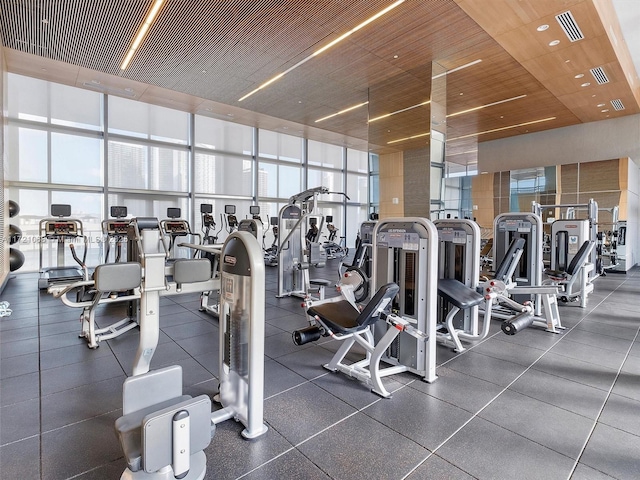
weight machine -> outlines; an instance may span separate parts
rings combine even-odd
[[[452,346],[457,353],[465,350],[460,340],[475,341],[483,340],[489,333],[492,309],[492,296],[485,297],[476,292],[480,275],[480,229],[475,222],[465,219],[440,219],[433,222],[437,229],[439,245],[438,252],[438,301],[439,323],[437,330],[437,340],[448,346]],[[483,327],[479,332],[478,306],[485,301]]]
[[[219,347],[220,381],[219,394],[214,398],[223,408],[211,412],[211,401],[206,394],[193,398],[182,393],[182,368],[176,365],[158,370],[133,376],[125,380],[123,388],[123,416],[116,420],[115,427],[128,465],[121,480],[145,479],[150,480],[202,480],[206,473],[206,457],[203,451],[210,443],[218,423],[232,418],[246,425],[241,435],[250,440],[265,434],[269,428],[263,423],[264,347],[264,265],[259,244],[249,233],[240,231],[230,234],[222,249],[221,275],[224,286],[221,302],[221,327]]]
[[[493,265],[499,265],[508,251],[513,239],[523,238],[525,242],[523,252],[514,274],[514,282],[520,287],[534,287],[542,285],[543,258],[542,251],[542,239],[543,227],[541,218],[538,214],[530,213],[509,212],[498,215],[494,220]],[[514,300],[519,303],[532,302],[535,307],[535,315],[541,315],[541,304],[540,299],[536,294],[514,293]]]
[[[321,246],[313,236],[315,231],[322,231],[324,217],[313,213],[318,205],[318,195],[323,194],[339,193],[340,192],[331,192],[324,186],[309,189],[291,197],[288,204],[282,207],[279,213],[278,230],[279,245],[278,250],[278,299],[287,296],[297,296],[305,299],[309,297],[310,285],[318,286],[318,296],[323,297],[324,287],[332,283],[325,280],[309,280],[309,270],[311,266],[321,267],[325,265],[326,256]],[[308,226],[316,228],[308,228],[307,236],[302,235],[303,228]],[[315,225],[311,222],[315,218]],[[320,221],[318,226],[318,217]]]
[[[398,371],[409,371],[420,376],[427,382],[436,381],[436,344],[438,269],[438,235],[436,227],[430,220],[423,218],[390,218],[378,222],[373,232],[373,269],[371,290],[376,291],[382,285],[392,282],[397,284],[401,290],[393,309],[399,317],[409,320],[417,330],[424,334],[423,338],[400,334],[388,348],[382,358],[383,362],[398,366]],[[374,329],[374,338],[379,341],[391,326],[378,322]]]
[[[208,259],[177,259],[169,264],[169,252],[157,218],[151,217],[133,218],[128,228],[127,262],[101,265],[95,268],[98,272],[94,280],[85,280],[63,285],[51,285],[47,290],[62,301],[66,305],[84,310],[81,315],[82,329],[80,337],[86,337],[90,348],[98,347],[100,341],[107,340],[118,336],[136,326],[140,326],[140,339],[132,371],[136,375],[148,372],[151,360],[157,347],[159,336],[159,323],[160,297],[186,293],[219,290],[220,280],[212,276],[211,266]],[[137,300],[139,304],[136,315],[99,330],[95,328],[95,311],[101,304]],[[79,289],[84,289],[94,296],[90,300],[69,298],[69,294]],[[109,294],[116,291],[123,291],[127,293],[113,297]],[[136,270],[140,278],[136,278]]]
[[[540,205],[533,201],[532,208],[534,212],[540,212],[548,208],[567,208],[567,218],[555,220],[551,225],[550,241],[551,245],[550,272],[565,272],[583,244],[588,241],[598,243],[598,204],[591,198],[587,204],[574,204]],[[564,301],[579,299],[582,307],[586,307],[588,295],[594,290],[593,282],[599,274],[603,272],[601,259],[599,255],[601,248],[594,248],[589,251],[588,256],[582,267],[573,274],[586,277],[580,278],[568,285],[568,290],[563,291],[560,298]],[[578,209],[587,210],[587,219],[576,219],[576,213]]]
[[[554,237],[552,231],[551,246],[551,269],[556,270],[563,267],[566,268],[577,251],[584,241],[591,240],[597,243],[598,233],[598,213],[599,209],[596,201],[590,198],[587,204],[564,204],[542,205],[532,201],[532,212],[541,217],[543,209],[559,209],[566,208],[566,219],[557,220],[551,224],[552,229],[554,223],[561,221],[561,224],[556,227],[556,232],[561,231],[561,226],[578,221],[576,214],[576,210],[586,210],[587,214],[587,218],[582,221],[587,223],[587,225],[574,227],[573,232],[566,233],[580,236],[574,249],[570,252],[568,248],[563,252],[556,252],[562,248],[557,245],[557,238]],[[599,275],[596,267],[599,263],[597,250],[593,249],[588,260],[593,266],[588,273],[589,280],[592,281]],[[554,265],[555,256],[561,254],[563,258],[559,258]],[[561,240],[564,246],[564,240]]]
[[[373,280],[380,285],[369,302],[360,309],[357,305],[350,284],[342,285],[341,292],[342,296],[311,303],[307,311],[311,323],[310,327],[293,332],[293,341],[299,346],[326,336],[342,342],[332,359],[323,367],[331,371],[339,371],[366,383],[374,393],[386,398],[392,397],[382,383],[382,377],[408,371],[418,375],[428,382],[436,380],[436,357],[437,250],[438,246],[436,228],[430,220],[421,218],[397,218],[380,221],[373,232]],[[365,358],[352,364],[343,363],[344,359],[356,343],[366,351]],[[382,368],[381,363],[389,365]]]

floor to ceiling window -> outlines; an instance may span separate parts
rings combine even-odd
[[[51,203],[71,204],[72,216],[82,221],[89,241],[88,264],[95,265],[103,261],[104,247],[100,222],[108,216],[110,205],[126,205],[130,216],[153,216],[166,219],[168,207],[179,207],[195,232],[201,232],[200,204],[212,204],[220,242],[226,237],[223,213],[226,205],[235,205],[238,219],[250,217],[249,206],[257,203],[261,208],[261,216],[267,235],[265,239],[266,247],[271,244],[270,218],[275,217],[289,198],[305,189],[322,185],[336,194],[324,195],[317,211],[333,217],[333,222],[347,238],[347,245],[354,243],[358,223],[366,218],[369,207],[368,153],[281,133],[254,128],[211,116],[198,115],[80,88],[59,84],[8,73],[8,122],[6,139],[8,156],[5,166],[5,182],[8,198],[19,202],[21,211],[16,220],[24,235],[19,246],[27,260],[20,272],[39,269],[39,220],[50,216]],[[43,245],[43,266],[53,266],[56,261],[56,244],[49,242]],[[74,264],[67,248],[65,263]],[[341,192],[350,196],[347,202]]]

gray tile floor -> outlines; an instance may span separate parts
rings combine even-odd
[[[275,269],[267,269],[265,368],[265,420],[271,428],[263,438],[248,442],[240,436],[242,426],[232,421],[220,424],[206,453],[208,461],[207,479],[367,479],[640,479],[640,270],[636,268],[624,276],[611,274],[598,279],[587,309],[561,305],[562,322],[569,328],[561,336],[530,329],[510,338],[502,333],[496,320],[489,338],[460,355],[438,346],[438,380],[430,385],[407,373],[385,379],[386,387],[394,392],[392,399],[380,399],[356,381],[320,368],[336,349],[335,342],[325,340],[298,348],[292,343],[290,332],[307,324],[298,299],[276,299]],[[136,330],[91,350],[77,336],[79,312],[37,290],[36,276],[27,274],[10,280],[0,298],[11,302],[12,316],[0,319],[0,478],[5,479],[117,479],[126,466],[112,427],[121,412],[121,385],[130,369],[137,342]],[[161,300],[161,341],[151,367],[182,364],[186,393],[214,395],[217,390],[218,321],[198,311],[198,295],[182,295]],[[97,321],[109,322],[123,315],[121,307],[102,307]],[[328,279],[335,275],[335,265],[315,273]]]

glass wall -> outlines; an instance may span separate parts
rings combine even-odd
[[[23,231],[22,250],[27,260],[20,272],[39,270],[39,221],[48,216],[51,203],[66,203],[72,206],[72,217],[82,220],[89,242],[88,261],[91,266],[100,263],[104,253],[100,224],[114,204],[127,206],[129,216],[153,216],[164,219],[168,207],[179,207],[195,232],[201,232],[200,204],[212,203],[219,241],[226,239],[224,205],[235,205],[238,219],[249,217],[249,206],[260,204],[267,248],[274,241],[269,221],[292,196],[308,188],[323,185],[334,193],[320,198],[319,212],[333,216],[333,222],[353,245],[360,220],[367,219],[369,193],[367,153],[217,119],[8,73],[8,93],[7,158],[5,181],[9,198],[19,202],[21,213],[16,219]],[[43,244],[43,268],[55,263],[55,245]],[[347,201],[342,192],[351,198]]]

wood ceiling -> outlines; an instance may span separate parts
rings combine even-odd
[[[447,159],[462,165],[475,163],[477,142],[638,113],[640,109],[640,83],[609,0],[407,0],[336,45],[294,69],[279,80],[241,102],[237,101],[243,96],[389,5],[394,0],[167,0],[127,70],[118,68],[153,0],[74,0],[0,0],[0,26],[8,71],[288,133],[356,148],[384,152],[421,148],[428,142],[430,106],[421,106],[369,123],[369,119],[413,106],[429,100],[433,60],[449,70],[482,60],[447,76]],[[554,16],[570,11],[585,38],[571,43]],[[589,69],[601,66],[610,82],[598,84]],[[365,102],[369,104],[319,122],[315,120]],[[617,99],[624,108],[616,111],[610,101]],[[539,32],[536,27],[546,24],[548,29]]]

